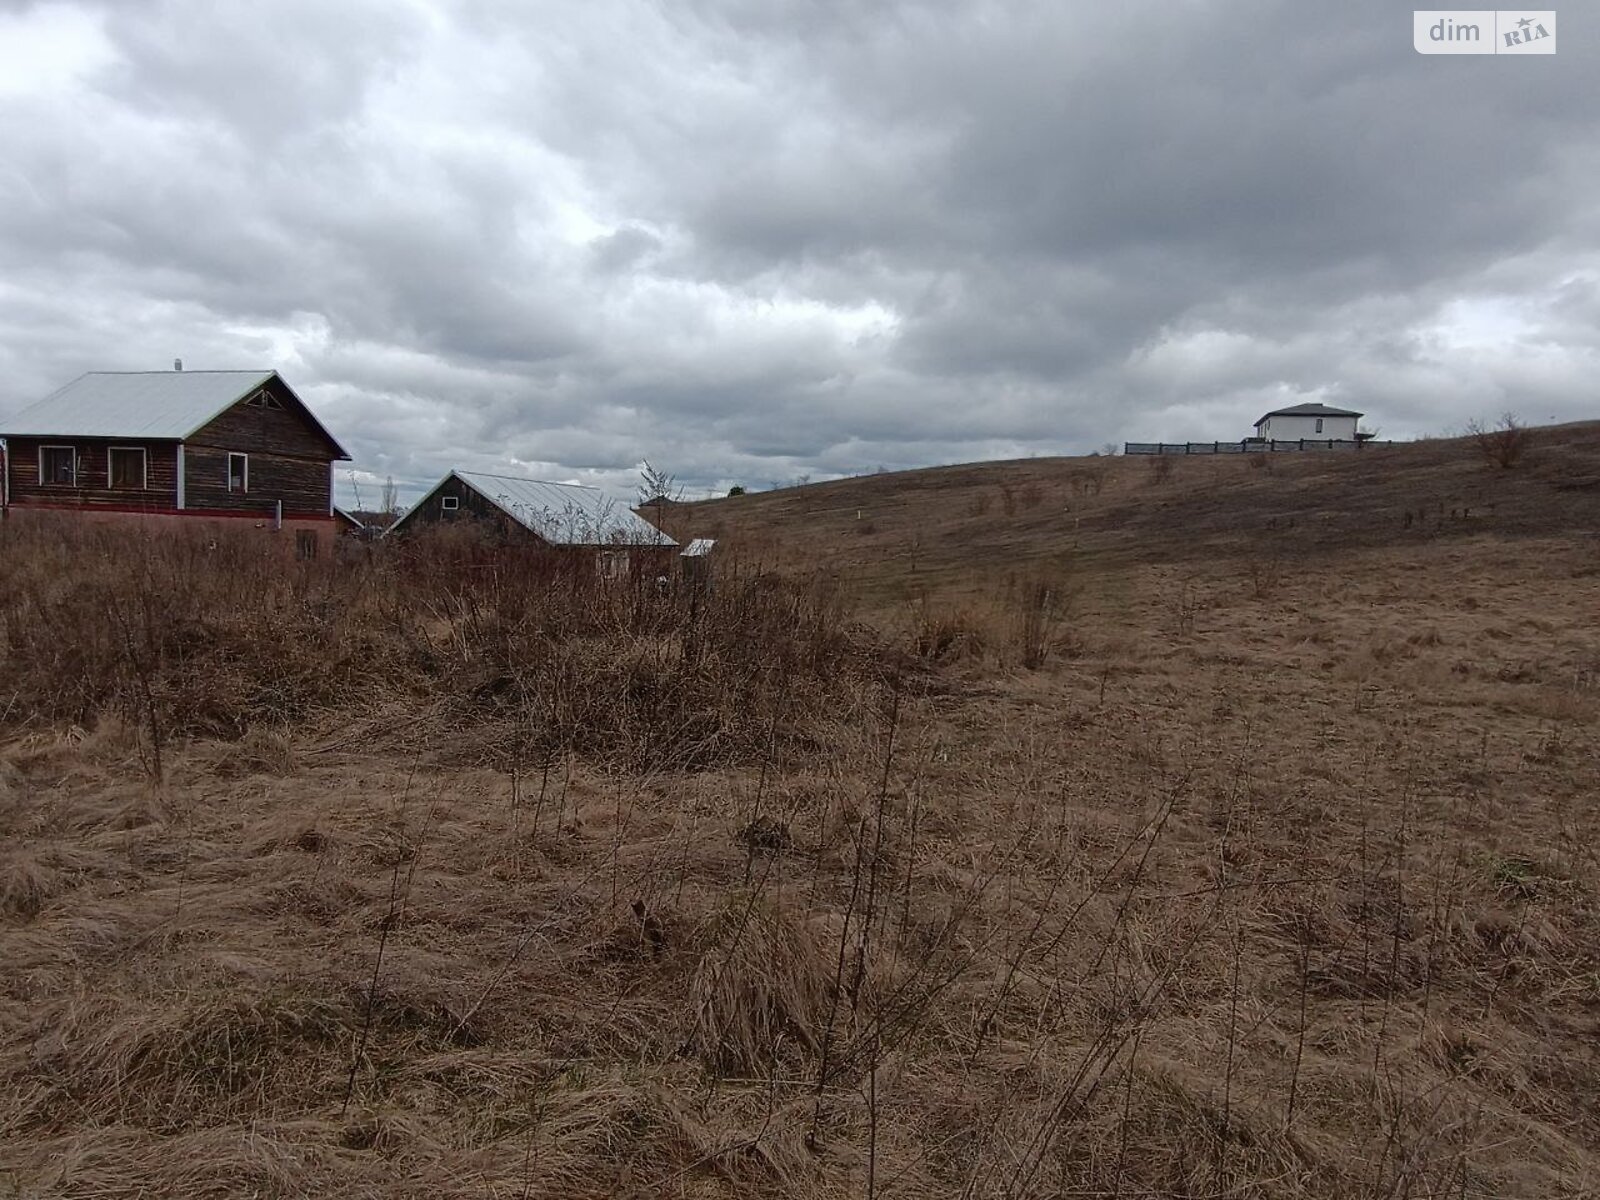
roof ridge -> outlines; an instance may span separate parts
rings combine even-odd
[[[88,371],[84,375],[174,375],[225,374],[258,375],[276,374],[276,368],[214,368],[216,369],[153,370],[131,371]]]
[[[275,368],[261,369],[192,371],[89,371],[62,385],[43,399],[0,419],[0,432],[20,437],[134,438],[155,441],[187,441],[226,410],[265,386],[277,386],[300,407],[303,422],[328,444],[334,461],[349,461],[350,455]]]
[[[571,483],[520,476],[512,476],[489,472],[454,469],[454,473],[466,477],[474,476],[484,478],[509,480],[515,482],[543,484],[549,486],[579,488],[595,491],[603,491],[598,486],[578,483]]]

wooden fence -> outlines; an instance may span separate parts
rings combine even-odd
[[[1125,455],[1204,455],[1267,452],[1283,452],[1357,450],[1369,446],[1388,446],[1393,442],[1379,442],[1368,439],[1345,440],[1341,439],[1246,439],[1234,442],[1137,443],[1129,442],[1124,445]]]

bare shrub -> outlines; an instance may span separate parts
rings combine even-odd
[[[942,662],[980,655],[990,642],[988,623],[970,607],[942,607],[925,595],[911,606],[909,617],[911,650],[917,657],[930,662]]]
[[[1038,576],[1023,581],[1011,594],[1011,643],[1022,666],[1030,670],[1039,669],[1051,656],[1068,648],[1064,633],[1064,626],[1070,615],[1076,589],[1063,577]]]
[[[1470,421],[1466,427],[1476,449],[1488,465],[1503,469],[1511,469],[1524,459],[1532,441],[1532,432],[1514,413],[1506,411],[1492,427],[1479,420]]]
[[[1251,587],[1252,595],[1258,599],[1264,599],[1276,592],[1283,579],[1284,571],[1284,560],[1277,552],[1262,554],[1251,554],[1244,559],[1244,568]]]
[[[1201,596],[1192,579],[1183,578],[1179,580],[1168,588],[1163,599],[1170,633],[1181,636],[1189,636],[1195,632],[1197,616],[1202,606]]]
[[[1100,464],[1074,469],[1067,477],[1068,486],[1074,496],[1082,497],[1099,494],[1103,489],[1107,470]]]

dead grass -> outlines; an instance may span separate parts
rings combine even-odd
[[[1266,533],[1209,559],[1046,558],[1072,587],[1042,661],[1023,663],[1028,573],[925,588],[873,633],[853,628],[823,594],[731,590],[715,631],[622,597],[519,603],[512,582],[428,577],[356,598],[326,636],[358,656],[302,708],[234,708],[227,723],[186,725],[167,707],[164,770],[155,778],[136,674],[85,711],[77,682],[9,710],[0,775],[0,1191],[56,1196],[399,1196],[1584,1197],[1600,1191],[1600,880],[1592,546],[1559,528],[1536,536],[1491,529],[1414,541],[1398,519],[1390,542],[1288,554]],[[8,689],[48,689],[42,639],[15,622],[86,610],[23,577],[6,612]],[[228,614],[199,608],[181,659],[247,677],[283,660],[235,661]],[[1240,486],[1307,488],[1309,467],[1276,462],[1272,471],[1230,471]],[[350,585],[333,576],[279,585],[292,613]],[[1184,463],[1160,489],[1131,484],[1153,506],[1191,486]],[[1110,474],[1080,499],[1133,503]],[[1017,523],[1051,507],[1050,484],[1034,509],[1013,480]],[[1510,480],[1548,470],[1560,447],[1546,447]],[[583,681],[624,716],[574,692]]]

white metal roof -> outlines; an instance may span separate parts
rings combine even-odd
[[[77,437],[184,440],[202,428],[223,411],[274,377],[275,371],[94,372],[83,375],[42,400],[0,421],[0,435],[19,437]],[[339,443],[322,429],[336,448]]]
[[[692,540],[682,552],[681,557],[701,557],[709,555],[715,546],[715,540],[707,538],[697,538]]]
[[[625,503],[613,499],[595,487],[454,470],[441,481],[441,485],[454,475],[542,539],[556,545],[676,546],[676,542],[633,513]]]

